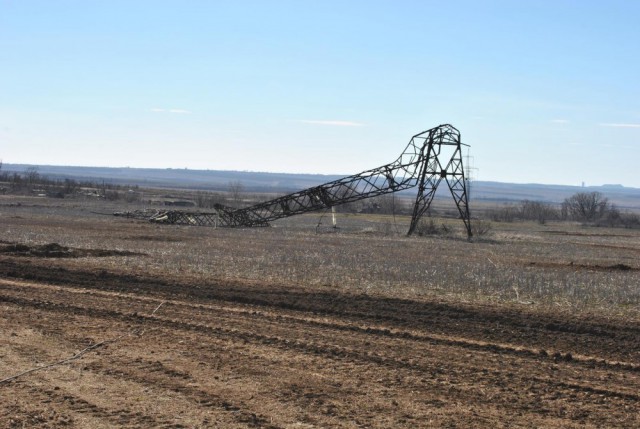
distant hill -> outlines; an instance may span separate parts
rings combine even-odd
[[[254,192],[284,193],[300,190],[344,177],[340,175],[299,174],[237,171],[176,169],[122,168],[58,166],[15,164],[2,164],[2,170],[9,172],[22,172],[35,167],[39,173],[50,178],[84,180],[162,188],[181,188],[216,191],[226,191],[230,182],[241,182],[247,191]],[[471,185],[470,195],[473,200],[498,204],[521,201],[525,199],[555,203],[559,203],[577,192],[585,192],[597,191],[609,198],[611,202],[623,209],[640,209],[640,189],[625,187],[621,185],[609,185],[585,187],[558,185],[528,184],[519,184],[483,181],[474,181]],[[413,191],[405,191],[405,194],[414,195]],[[447,188],[440,187],[438,191],[443,191]]]
[[[69,178],[81,181],[106,181],[110,183],[169,188],[184,188],[219,191],[227,189],[230,182],[238,181],[242,183],[246,190],[254,192],[280,192],[293,191],[313,186],[342,177],[325,175],[273,173],[211,170],[136,168],[86,167],[64,166],[40,166],[21,164],[3,164],[2,169],[9,172],[23,172],[30,168],[37,168],[37,172],[50,178]]]
[[[640,209],[640,189],[627,187],[620,185],[589,186],[585,187],[561,185],[527,184],[519,184],[495,182],[479,182],[472,182],[471,193],[473,199],[491,202],[507,202],[521,201],[525,199],[553,203],[560,203],[566,198],[578,192],[600,192],[621,209]]]

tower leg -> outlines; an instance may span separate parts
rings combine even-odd
[[[467,182],[464,176],[464,170],[462,161],[462,157],[460,145],[458,145],[454,153],[447,166],[447,183],[460,215],[460,216],[464,223],[467,232],[468,240],[472,238],[471,222],[468,201]]]
[[[434,197],[438,185],[441,180],[442,179],[432,174],[427,177],[423,177],[419,186],[419,189],[414,206],[411,222],[407,235],[412,235],[424,213],[427,211]]]

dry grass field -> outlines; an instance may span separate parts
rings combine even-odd
[[[271,228],[237,229],[167,226],[96,214],[118,209],[105,203],[88,208],[80,201],[0,196],[0,428],[58,428],[159,427],[163,428],[486,427],[640,427],[640,231],[586,227],[570,223],[494,223],[490,232],[470,243],[462,236],[462,223],[453,219],[435,219],[450,231],[447,235],[405,237],[407,218],[369,215],[340,215],[338,231],[328,227],[328,219],[317,229],[319,214],[279,220]]]

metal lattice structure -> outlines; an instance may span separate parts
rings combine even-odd
[[[267,226],[271,221],[295,215],[329,208],[342,204],[417,187],[418,191],[414,206],[408,236],[414,232],[421,217],[428,209],[442,180],[446,181],[465,226],[469,238],[472,236],[465,176],[462,157],[460,134],[456,128],[448,124],[444,124],[413,136],[402,154],[392,163],[274,199],[244,208],[235,209],[220,205],[215,206],[216,213],[191,213],[179,211],[171,211],[161,212],[150,218],[151,221],[175,224],[244,227]]]

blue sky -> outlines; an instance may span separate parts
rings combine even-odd
[[[579,184],[595,185],[613,183],[639,187],[640,133],[640,1],[319,1],[54,1],[0,0],[0,158],[6,163],[210,169],[350,174],[394,161],[412,135],[445,122],[456,126],[471,149],[477,179],[522,183]]]

